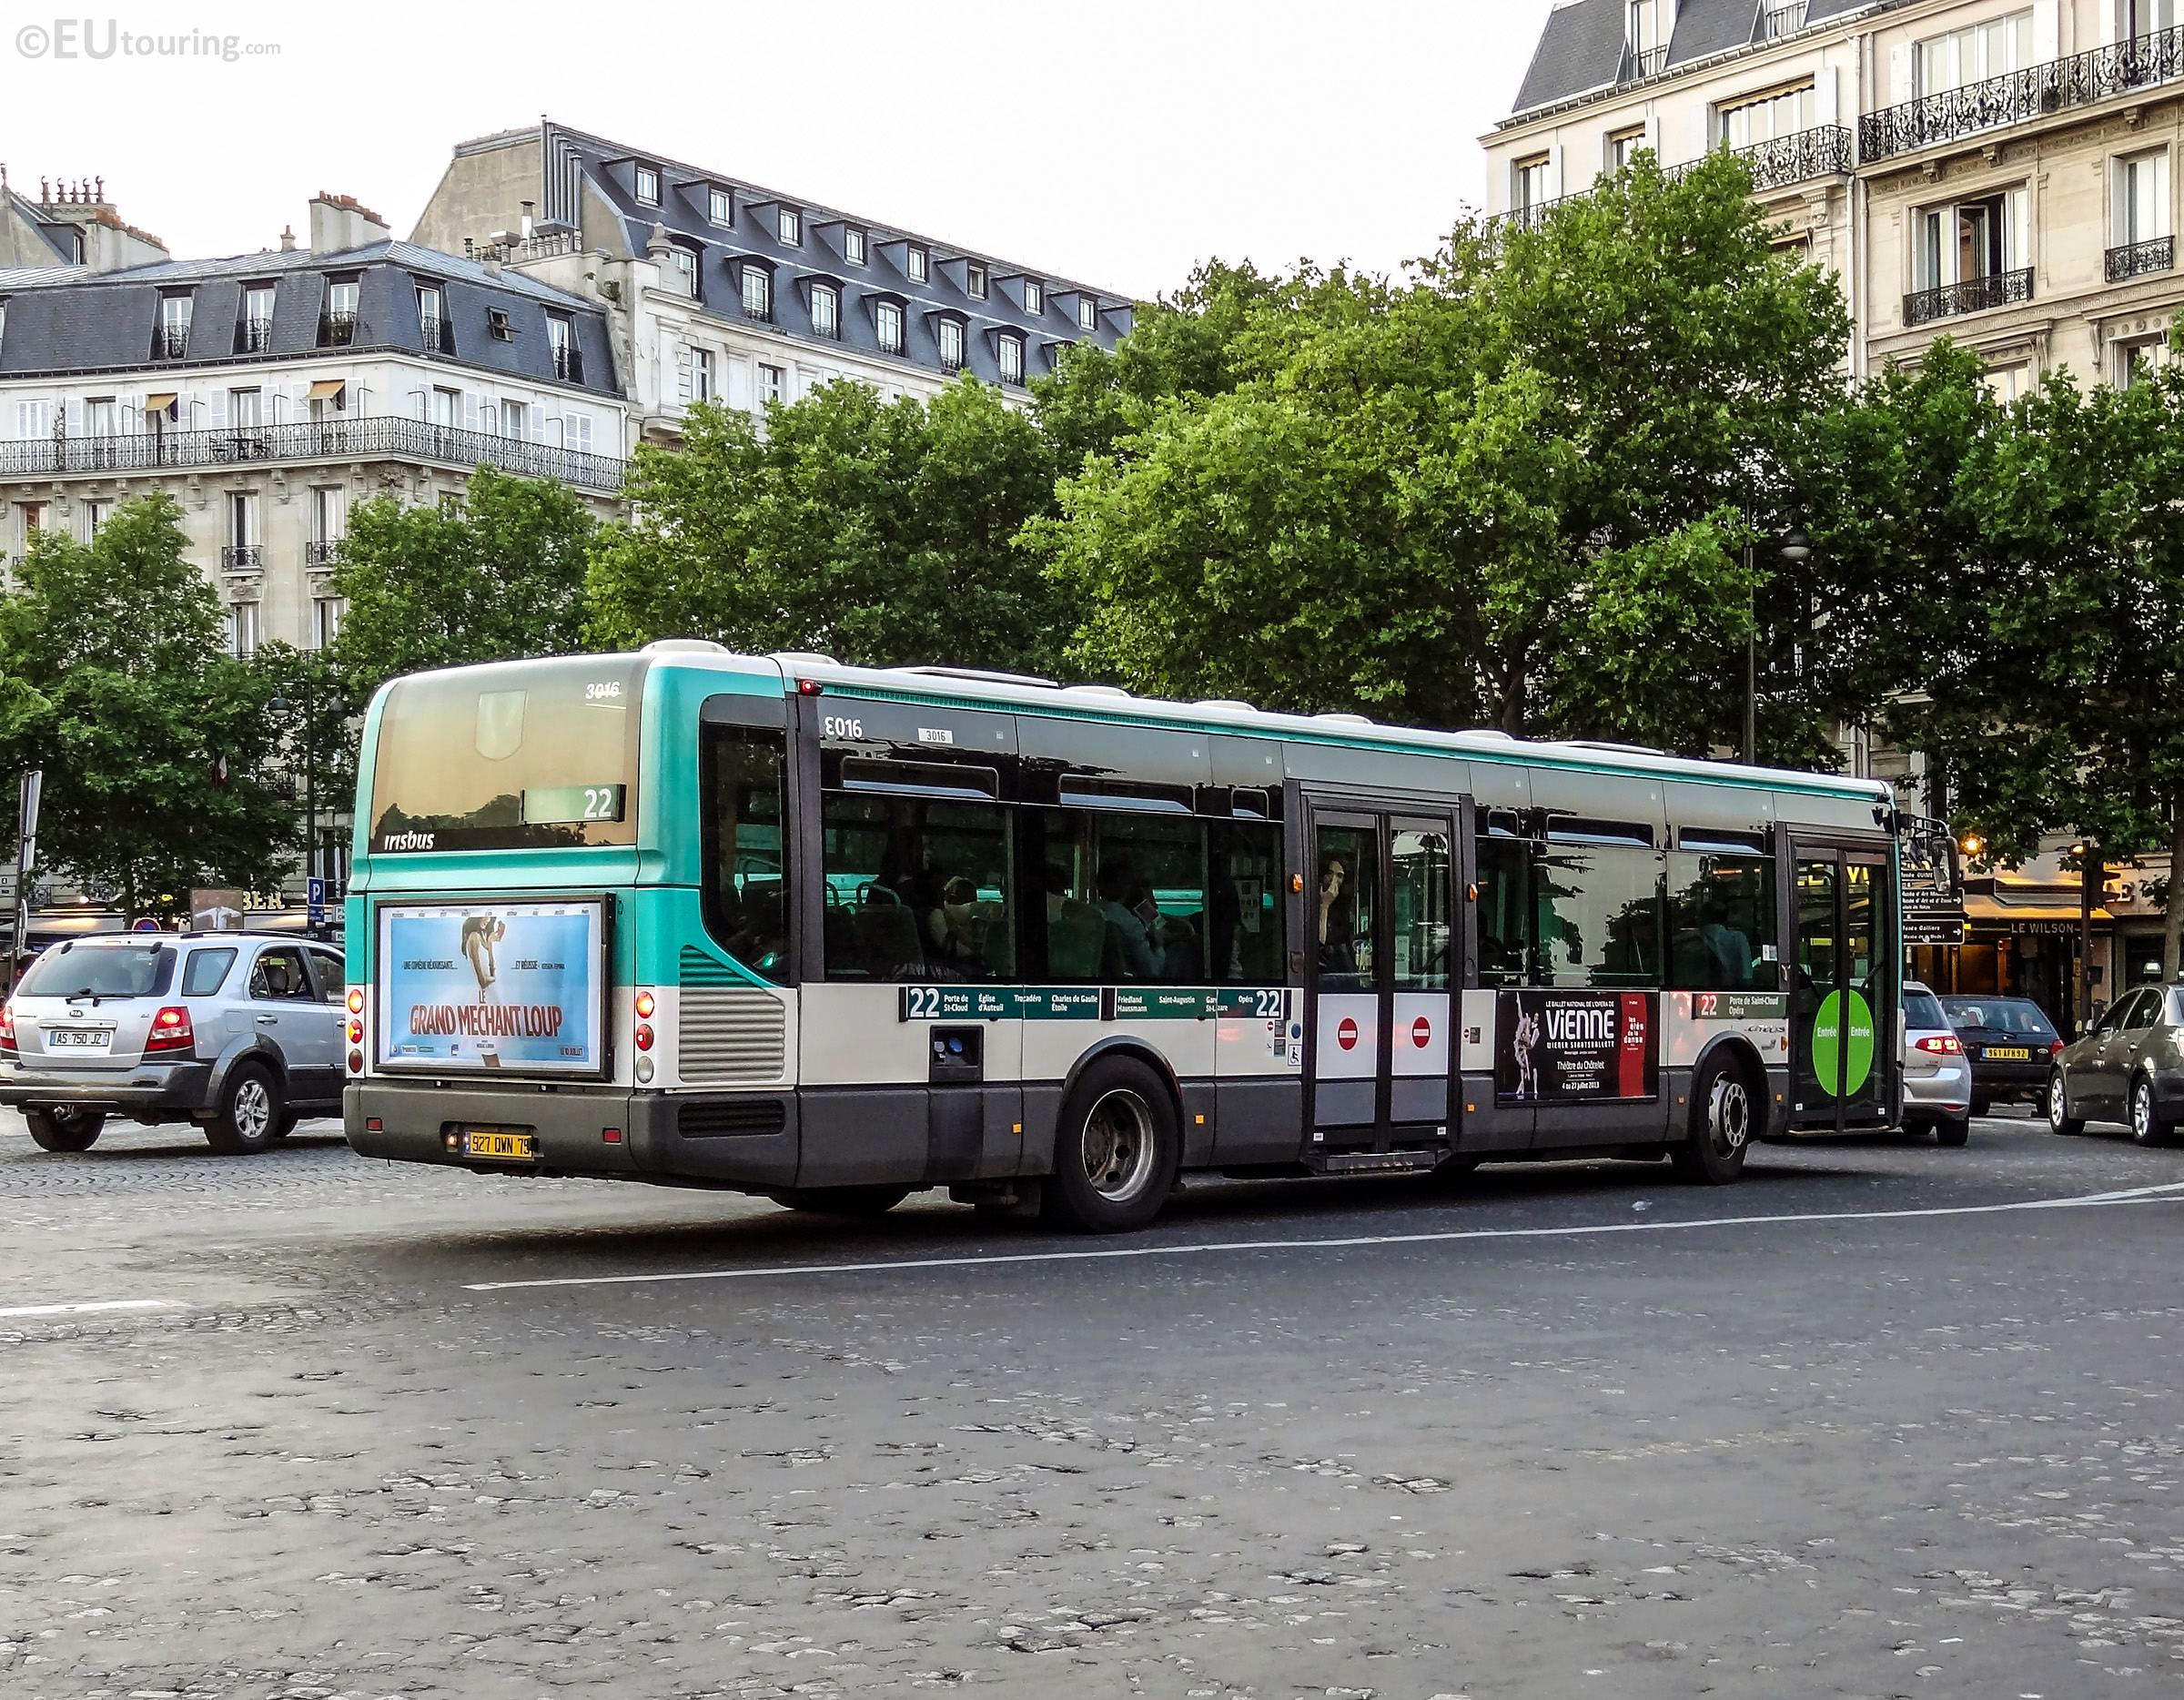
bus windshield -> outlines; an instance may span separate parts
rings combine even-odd
[[[369,848],[372,854],[631,844],[636,833],[633,786],[642,663],[627,656],[519,662],[416,675],[395,682],[381,706],[369,804]]]

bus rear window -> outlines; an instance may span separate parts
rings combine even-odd
[[[637,721],[642,664],[624,659],[571,658],[504,663],[411,676],[393,684],[381,709],[369,805],[371,853],[616,845],[634,842]]]

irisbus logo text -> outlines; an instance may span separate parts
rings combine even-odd
[[[411,831],[382,836],[379,848],[386,851],[422,851],[434,849],[435,836],[434,833]]]

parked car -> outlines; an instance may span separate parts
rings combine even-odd
[[[2077,1135],[2091,1121],[2123,1123],[2138,1145],[2162,1145],[2184,1117],[2184,987],[2148,985],[2127,993],[2105,1012],[2085,1036],[2063,1047],[2053,1061],[2047,1092],[2049,1128],[2058,1134]]]
[[[343,959],[330,948],[287,936],[209,932],[202,935],[115,935],[69,941],[39,955],[0,1011],[0,1104],[22,1109],[34,1140],[48,1151],[89,1149],[109,1116],[126,1116],[146,1125],[189,1121],[200,1126],[216,1151],[254,1152],[288,1135],[305,1115],[338,1113],[343,1080]]]
[[[2054,1057],[2063,1048],[2063,1040],[2043,1010],[2029,998],[1946,995],[1938,1000],[1957,1031],[1972,1069],[1972,1115],[1986,1116],[1993,1104],[2020,1102],[2042,1105]]]
[[[1964,1146],[1969,1138],[1972,1074],[1962,1044],[1934,993],[1919,982],[1906,982],[1904,987],[1901,1047],[1905,1096],[1902,1123],[1907,1132],[1931,1128],[1939,1145]]]

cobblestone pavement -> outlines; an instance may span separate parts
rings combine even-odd
[[[470,1176],[363,1162],[323,1123],[264,1158],[223,1159],[180,1133],[120,1130],[81,1157],[48,1156],[0,1123],[1,1309],[157,1300],[163,1309],[0,1318],[0,1693],[11,1696],[838,1696],[956,1690],[1052,1696],[1979,1696],[2048,1700],[2173,1692],[2184,1675],[2184,1458],[2178,1203],[2160,1194],[2087,1208],[2001,1208],[2184,1183],[2184,1155],[1992,1118],[1962,1151],[1886,1140],[1763,1149],[1739,1189],[1680,1189],[1658,1166],[1491,1170],[1454,1196],[1396,1181],[1194,1187],[1146,1237],[1095,1243],[989,1223],[929,1197],[854,1228],[729,1196]]]

